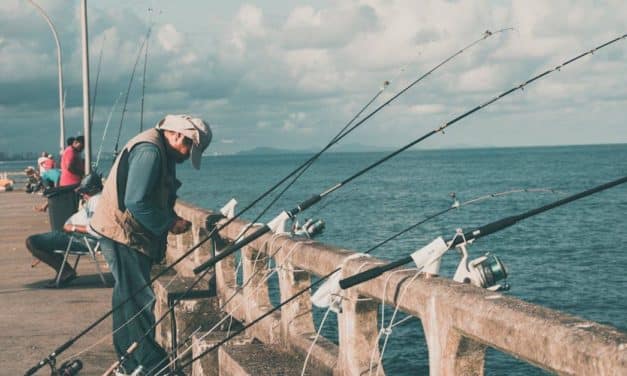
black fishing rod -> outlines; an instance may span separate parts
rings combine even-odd
[[[531,78],[523,83],[512,88],[500,94],[488,101],[479,105],[409,143],[366,167],[340,182],[332,186],[319,194],[312,196],[288,211],[284,211],[281,215],[290,218],[314,205],[333,192],[344,186],[353,180],[381,164],[433,135],[443,131],[450,126],[512,93],[518,90],[522,90],[528,85],[555,71],[559,70],[567,65],[580,59],[585,56],[593,53],[598,50],[627,37],[627,34],[620,36],[566,61],[565,62]],[[249,236],[229,246],[214,257],[206,261],[194,269],[194,273],[198,274],[204,270],[214,265],[218,262],[232,254],[236,251],[267,233],[271,231],[271,222],[260,227]]]
[[[127,108],[128,100],[135,74],[142,52],[148,41],[152,30],[152,24],[148,28],[146,35],[140,47],[134,63],[131,75],[127,89],[125,97],[120,121],[114,150],[114,160],[116,156],[117,156],[122,127],[125,115]]]
[[[550,192],[555,193],[556,191],[552,189],[538,188],[540,189],[519,189],[479,196],[469,200],[460,203],[452,194],[453,201],[452,205],[435,213],[431,214],[371,247],[362,253],[368,254],[380,247],[427,222],[456,209],[466,206],[479,203],[492,198],[505,196],[516,193],[527,192]],[[180,369],[184,368],[211,352],[265,318],[274,312],[278,310],[306,292],[317,286],[341,270],[340,266],[329,273],[320,277],[317,281],[302,289],[286,300],[280,303],[243,327],[233,332],[228,336],[222,340],[208,348],[189,361],[181,364]]]
[[[224,224],[219,227],[214,227],[210,233],[189,249],[166,268],[157,273],[146,285],[142,286],[135,291],[125,300],[117,305],[75,336],[60,346],[28,371],[27,370],[26,376],[32,375],[39,369],[47,364],[51,364],[56,361],[56,357],[72,345],[79,339],[101,323],[115,311],[121,307],[138,293],[162,276],[187,257],[211,238],[214,233],[218,232],[230,224],[268,195],[290,178],[299,172],[303,168],[314,161],[334,144],[338,142],[401,95],[458,55],[459,55],[480,42],[492,36],[511,29],[507,28],[493,32],[487,31],[479,38],[447,58],[430,70],[412,82],[398,93],[378,107],[364,118],[347,129],[351,122],[348,123],[343,129],[326,147],[306,161],[262,194],[234,216],[228,219]],[[120,123],[114,154],[117,154],[118,143],[119,141],[122,123]],[[381,89],[369,103],[371,103],[379,96],[382,89]],[[126,94],[125,105],[128,98],[128,91],[130,91],[130,83]],[[203,276],[201,276],[191,285],[195,286]],[[131,79],[132,80],[138,60],[136,60]],[[123,110],[123,118],[125,110]],[[141,47],[138,58],[141,52]]]
[[[507,228],[523,220],[555,208],[627,182],[627,176],[606,183],[556,201],[552,203],[539,207],[517,215],[511,216],[501,219],[467,232],[460,236],[456,236],[446,244],[448,247],[445,251],[455,248],[458,245],[484,237]],[[406,264],[411,262],[413,259],[411,255],[390,263],[373,268],[344,279],[340,280],[339,284],[342,289],[346,289],[379,276],[385,272]]]

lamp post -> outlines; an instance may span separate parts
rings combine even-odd
[[[65,136],[64,113],[63,86],[62,61],[62,55],[61,48],[57,33],[55,28],[50,18],[41,7],[32,0],[28,0],[43,17],[45,19],[51,30],[56,43],[57,51],[58,79],[59,110],[60,129],[60,133],[59,144],[61,153],[64,149],[65,145]]]
[[[87,27],[87,19],[86,0],[81,0],[81,25],[82,47],[82,71],[83,93],[83,120],[85,144],[84,152],[85,158],[85,174],[91,174],[91,130],[90,117],[89,68],[88,34]]]

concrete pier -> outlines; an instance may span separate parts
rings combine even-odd
[[[267,234],[246,246],[241,253],[242,271],[237,271],[235,258],[231,256],[217,264],[214,275],[207,275],[191,296],[184,298],[180,295],[195,279],[192,269],[236,237],[248,223],[239,219],[210,241],[197,248],[192,255],[155,283],[157,317],[161,316],[175,299],[181,301],[173,314],[157,328],[157,338],[165,348],[179,347],[180,363],[187,364],[186,375],[300,375],[306,355],[310,355],[306,375],[362,375],[379,366],[376,340],[378,333],[377,312],[380,304],[386,304],[420,320],[428,350],[430,375],[484,375],[485,350],[490,347],[556,374],[607,375],[627,375],[627,334],[615,328],[528,303],[510,296],[456,283],[446,278],[417,279],[412,271],[395,271],[341,293],[342,309],[337,322],[339,344],[321,336],[316,342],[309,291],[190,366],[187,361],[272,308],[268,293],[268,258],[274,261],[282,301],[309,285],[313,276],[323,276],[341,265],[344,277],[385,262],[373,257],[350,257],[354,252],[313,241],[282,235]],[[43,285],[55,275],[45,264],[31,269],[31,257],[23,243],[28,234],[49,231],[48,215],[32,210],[44,198],[19,192],[0,193],[0,232],[3,241],[0,250],[0,375],[20,375],[110,309],[111,290],[102,286],[92,263],[82,260],[78,268],[79,278],[63,289],[46,289]],[[61,355],[58,363],[102,340],[79,357],[86,365],[81,375],[100,375],[115,359],[111,342],[111,322],[107,320]],[[184,234],[170,236],[166,263],[171,263],[208,234],[205,225],[209,211],[179,202],[176,209],[181,216],[192,221],[192,230]],[[47,375],[50,371],[44,367],[38,374]],[[228,314],[233,319],[223,321]]]
[[[31,269],[32,258],[25,246],[25,238],[31,234],[50,231],[50,226],[47,213],[36,212],[32,207],[46,201],[42,196],[26,194],[22,191],[0,193],[0,289],[0,375],[21,375],[57,347],[78,333],[110,309],[111,289],[103,286],[92,262],[83,257],[78,266],[78,278],[65,288],[49,289],[43,286],[55,276],[53,270],[43,263]],[[86,353],[78,357],[85,364],[81,375],[99,375],[115,361],[111,338],[111,320],[106,320],[58,357],[58,364],[99,340],[104,340]],[[37,375],[50,375],[50,370],[46,367],[39,371]],[[107,272],[105,276],[111,282],[111,275]]]

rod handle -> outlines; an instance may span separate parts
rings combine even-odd
[[[44,364],[37,364],[28,370],[25,374],[25,376],[30,376],[35,374]]]
[[[322,196],[317,194],[312,196],[308,199],[302,202],[296,207],[291,210],[290,211],[290,215],[292,216],[297,214],[307,209],[315,204],[321,200]]]
[[[372,268],[354,275],[346,278],[339,281],[339,284],[342,289],[347,289],[358,284],[362,283],[375,278],[381,275],[387,271],[391,270],[397,267],[408,263],[412,261],[412,257],[405,257],[405,258],[398,260],[388,264]]]
[[[119,365],[120,363],[119,361],[115,361],[102,375],[103,376],[110,376]]]

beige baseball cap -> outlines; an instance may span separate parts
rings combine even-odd
[[[190,157],[192,165],[195,169],[199,169],[203,152],[209,145],[212,138],[212,133],[208,124],[203,120],[199,118],[195,118],[189,115],[166,115],[156,126],[157,129],[168,130],[180,133],[193,141],[193,144]]]

